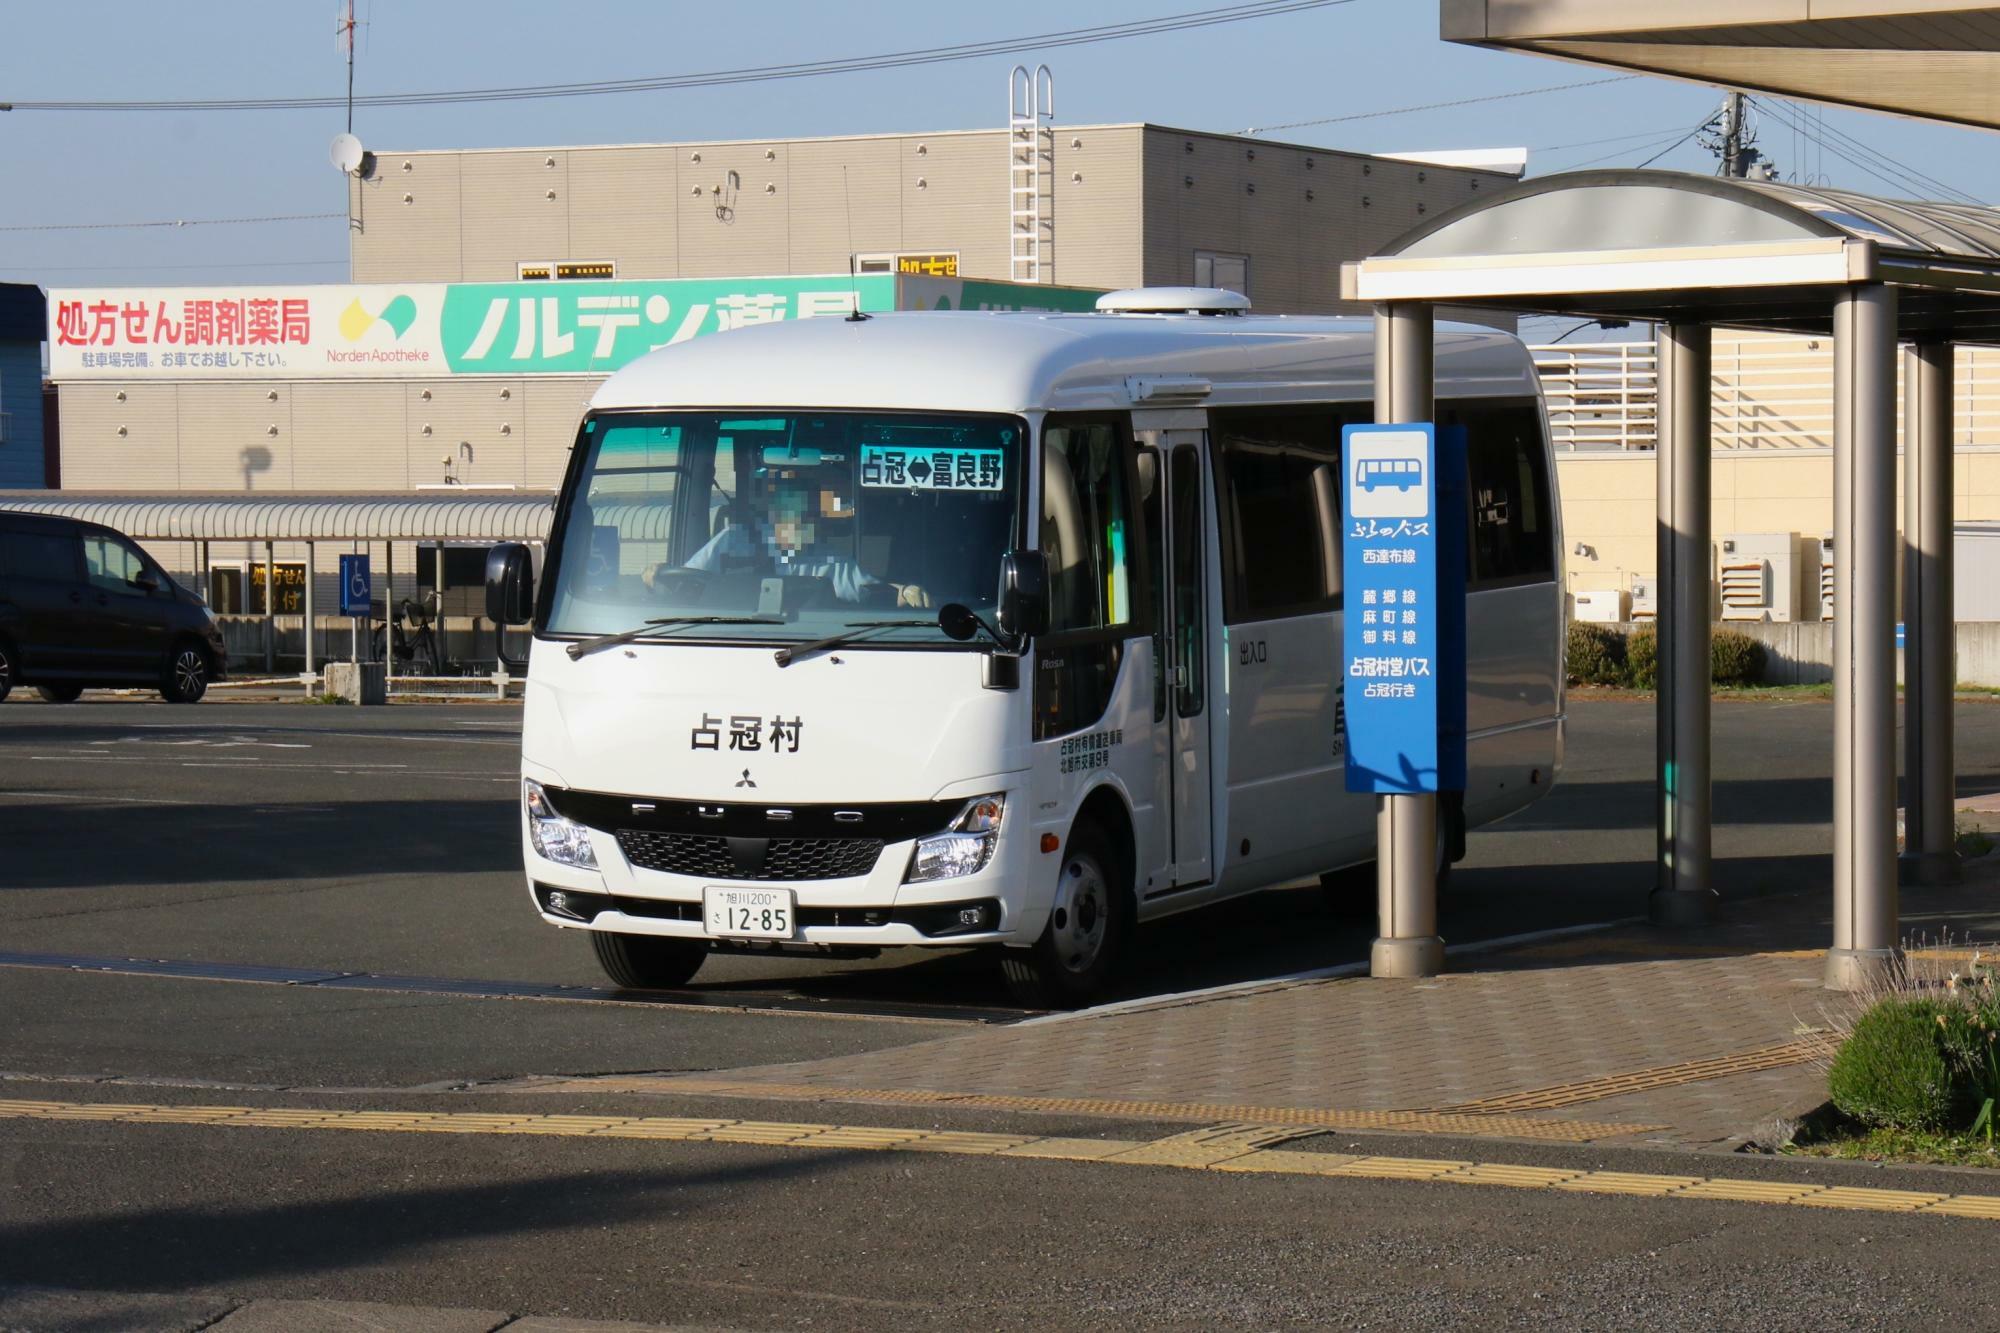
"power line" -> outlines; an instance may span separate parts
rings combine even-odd
[[[0,225],[0,232],[46,232],[127,229],[175,229],[188,227],[299,222],[348,217],[345,212],[326,212],[322,213],[214,218],[167,219],[121,222],[97,222]]]
[[[1622,82],[1641,77],[1636,75],[1621,75],[1610,77],[1411,106],[1258,127],[1247,128],[1240,132],[1246,135],[1262,134],[1283,130],[1370,119],[1498,101]]]
[[[1666,135],[1680,133],[1680,126],[1668,127],[1658,127],[1645,131],[1596,139],[1559,144],[1533,147],[1531,152],[1553,152],[1612,143],[1625,143],[1637,140],[1654,140]]]
[[[1618,158],[1624,158],[1636,153],[1653,152],[1640,166],[1649,165],[1695,136],[1708,122],[1704,120],[1703,125],[1687,131],[1677,129],[1669,130],[1664,135],[1634,146],[1621,147],[1610,152],[1569,165],[1564,170],[1579,170]]]
[[[1944,196],[1945,201],[1983,205],[1977,197],[1898,162],[1850,135],[1822,123],[1815,126],[1795,121],[1775,103],[1765,103],[1760,100],[1760,108],[1776,116],[1781,122],[1799,129],[1819,147],[1890,187],[1919,195]]]
[[[1650,166],[1685,143],[1692,140],[1712,123],[1713,117],[1711,116],[1687,132],[1681,137],[1638,164],[1635,169],[1643,169]]]
[[[1059,49],[1229,24],[1356,3],[1352,0],[1258,0],[1246,3],[1048,33],[837,59],[631,79],[355,96],[355,105],[376,107],[456,104],[534,100],[722,86],[962,61],[1029,50]],[[346,106],[344,95],[234,99],[52,100],[13,99],[11,106],[16,111],[222,111],[326,109]]]

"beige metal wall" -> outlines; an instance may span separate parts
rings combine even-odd
[[[845,271],[850,252],[957,251],[966,277],[1008,278],[1006,133],[996,130],[842,138],[484,151],[383,153],[372,178],[351,184],[353,279],[358,282],[514,280],[521,262],[612,259],[621,278],[689,278]],[[1136,250],[1137,126],[1072,132],[1066,139],[1054,201],[1060,237],[1073,213],[1078,263],[1101,264],[1108,237]],[[1055,281],[1098,286],[1094,278],[1061,270]],[[1083,138],[1083,148],[1067,149],[1069,138]]]
[[[1009,278],[1007,134],[996,130],[843,138],[516,150],[383,153],[372,178],[351,185],[353,279],[358,282],[513,280],[522,262],[610,259],[621,278],[712,277],[843,271],[850,253],[956,251],[966,277]],[[1426,216],[1512,182],[1505,176],[1157,126],[1056,126],[1046,138],[1053,239],[1044,249],[1044,281],[1090,287],[1187,284],[1198,248],[1250,256],[1251,297],[1261,312],[1326,313],[1337,309],[1338,264],[1367,255]]]
[[[1428,217],[1514,183],[1512,177],[1230,136],[1148,127],[1145,142],[1143,284],[1172,286],[1192,282],[1195,250],[1249,254],[1250,298],[1264,313],[1331,313],[1359,310],[1338,301],[1340,263],[1366,257]],[[1475,317],[1492,323],[1491,312]]]
[[[603,377],[370,382],[123,384],[60,385],[65,489],[113,491],[293,491],[382,492],[449,483],[551,489],[558,484],[584,405]]]
[[[1556,465],[1562,511],[1568,588],[1572,591],[1629,590],[1632,577],[1655,574],[1656,456],[1650,451],[1557,452]],[[1833,475],[1830,449],[1800,447],[1781,450],[1717,449],[1712,460],[1712,530],[1717,541],[1738,534],[1795,533],[1814,539],[1833,530]],[[1960,446],[1954,466],[1954,521],[2000,522],[2000,446]]]

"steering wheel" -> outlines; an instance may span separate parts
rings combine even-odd
[[[698,601],[706,587],[708,579],[708,571],[675,567],[657,568],[653,573],[651,585],[654,598],[660,601],[678,603],[690,603]]]

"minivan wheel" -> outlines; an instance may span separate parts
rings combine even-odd
[[[1035,1008],[1076,1008],[1096,998],[1119,969],[1134,927],[1130,882],[1105,835],[1094,825],[1082,824],[1073,831],[1059,871],[1057,889],[1047,925],[1035,944],[1026,950],[1006,949],[1000,964],[1009,990],[1018,1003]]]
[[[590,934],[594,952],[605,974],[620,987],[639,989],[673,989],[685,985],[702,966],[708,955],[707,946],[700,941],[660,936],[626,935],[594,930]]]
[[[202,699],[208,687],[209,668],[206,655],[201,648],[191,643],[181,643],[174,648],[165,667],[160,690],[162,697],[169,703],[195,703]]]
[[[48,684],[37,686],[37,691],[42,699],[51,703],[70,703],[76,701],[82,693],[82,686],[68,683]]]

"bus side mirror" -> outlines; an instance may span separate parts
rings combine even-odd
[[[997,618],[1000,630],[1019,642],[1048,633],[1050,615],[1046,556],[1038,550],[1015,550],[1002,557]]]
[[[485,583],[487,618],[502,626],[527,624],[532,618],[534,577],[531,552],[525,544],[504,543],[492,547],[487,556]]]

